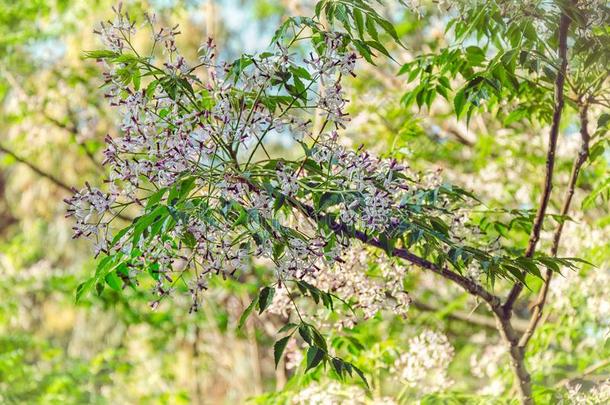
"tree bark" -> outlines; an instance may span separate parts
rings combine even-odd
[[[567,39],[569,26],[571,21],[566,13],[562,12],[559,23],[558,44],[558,55],[560,63],[555,82],[555,92],[554,96],[555,104],[549,136],[549,142],[546,161],[545,179],[538,209],[536,214],[525,254],[526,257],[533,257],[539,240],[546,212],[550,199],[553,183],[553,177],[555,165],[555,155],[561,118],[564,105],[564,85],[568,62],[567,53]],[[515,379],[520,402],[528,405],[534,403],[532,395],[531,377],[525,366],[525,346],[520,344],[520,339],[513,330],[510,321],[514,304],[524,287],[523,283],[517,282],[512,288],[500,313],[496,313],[501,333],[508,347],[511,358],[511,365]],[[524,338],[526,343],[529,338]]]

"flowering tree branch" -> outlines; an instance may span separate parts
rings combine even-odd
[[[488,291],[473,280],[463,276],[453,271],[446,267],[439,266],[421,257],[414,254],[407,249],[403,248],[394,248],[388,253],[392,256],[401,258],[412,264],[424,269],[429,270],[457,284],[468,292],[482,299],[493,308],[498,308],[501,303],[499,298]],[[361,231],[353,228],[339,221],[336,221],[324,214],[317,213],[314,208],[288,197],[288,200],[292,206],[298,209],[310,218],[315,220],[315,222],[328,224],[337,234],[357,239],[367,245],[381,249],[387,250],[387,246],[382,243],[379,238],[372,237]]]
[[[501,235],[492,234],[475,213],[476,197],[458,187],[443,184],[438,174],[414,173],[406,163],[375,157],[362,147],[352,150],[340,142],[340,133],[350,122],[342,79],[354,75],[357,59],[372,61],[373,50],[390,55],[377,38],[380,29],[400,44],[395,28],[363,0],[341,2],[336,18],[345,30],[333,29],[334,1],[321,0],[313,18],[289,18],[277,29],[270,52],[243,56],[232,62],[218,62],[212,39],[201,45],[198,64],[192,67],[176,48],[177,29],[157,28],[153,18],[146,17],[153,42],[148,56],[132,47],[137,23],[119,9],[115,20],[102,23],[97,31],[107,48],[86,54],[103,65],[107,99],[122,115],[119,135],[106,137],[103,164],[109,167],[108,192],[88,185],[67,200],[69,215],[76,217],[75,235],[94,240],[96,255],[104,253],[93,276],[78,287],[77,298],[94,286],[99,292],[106,285],[117,290],[138,284],[138,277],[153,278],[154,309],[163,298],[171,296],[177,282],[184,282],[192,299],[191,311],[197,311],[212,276],[232,277],[250,269],[252,256],[272,263],[271,283],[262,288],[243,314],[246,318],[256,305],[261,313],[274,304],[276,290],[299,318],[286,326],[274,348],[276,366],[287,344],[297,331],[308,345],[307,370],[329,361],[340,376],[347,370],[363,374],[358,368],[331,355],[323,337],[299,310],[291,286],[296,286],[302,295],[333,310],[333,298],[352,306],[333,293],[349,284],[347,299],[357,302],[367,318],[384,309],[388,296],[400,304],[391,308],[401,316],[409,301],[401,272],[381,272],[381,282],[373,281],[362,267],[353,271],[344,258],[353,257],[354,243],[386,251],[388,258],[396,258],[441,276],[487,304],[493,314],[496,327],[508,348],[521,403],[533,403],[531,378],[525,366],[525,347],[537,324],[538,311],[527,329],[511,315],[528,273],[542,277],[538,265],[558,269],[557,264],[572,267],[571,260],[535,254],[551,195],[559,127],[563,110],[570,16],[562,9],[559,18],[559,68],[555,76],[554,101],[543,190],[524,256],[515,253]],[[500,80],[511,74],[510,90],[519,84],[518,64],[525,71],[529,52],[512,49],[490,60],[483,70],[486,51],[475,46],[439,56],[438,72],[460,74],[469,81],[452,99],[457,116],[467,110],[467,118],[493,91],[499,101],[503,95]],[[435,64],[421,58],[402,67],[401,74],[410,71],[409,80],[424,75],[416,89],[403,97],[403,103],[431,104],[437,93],[448,99],[449,77],[435,77]],[[266,148],[269,138],[284,133],[303,154],[292,160]],[[484,274],[492,287],[498,278],[508,279],[513,287],[505,303],[478,281]],[[111,221],[130,205],[138,208],[142,214],[126,227],[117,231]],[[551,276],[548,269],[537,310],[541,313]],[[575,169],[572,191],[585,156]],[[465,35],[472,27],[455,31]],[[384,258],[391,265],[401,261]],[[155,64],[162,52],[163,64]],[[490,318],[480,322],[489,328]]]

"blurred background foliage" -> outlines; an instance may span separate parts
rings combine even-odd
[[[330,340],[368,374],[372,389],[368,392],[356,381],[340,382],[329,373],[294,373],[299,366],[299,347],[288,347],[288,360],[274,370],[272,344],[283,321],[280,314],[251,318],[243,329],[237,329],[238,318],[257,290],[256,278],[264,278],[265,268],[255,269],[251,283],[221,282],[224,288],[211,288],[200,313],[188,314],[189,303],[174,300],[151,312],[147,292],[105,290],[75,303],[75,288],[95,268],[89,246],[72,240],[63,200],[71,187],[97,181],[104,135],[116,132],[116,120],[102,97],[100,72],[93,62],[83,60],[82,51],[98,48],[92,30],[99,21],[110,17],[112,0],[0,0],[0,403],[161,403],[230,404],[251,401],[262,403],[409,403],[418,398],[425,403],[510,403],[512,397],[506,357],[485,311],[469,296],[429,274],[411,271],[406,282],[414,301],[407,319],[377,316],[350,329],[334,329]],[[390,49],[397,62],[378,57],[376,67],[361,63],[349,86],[352,120],[347,136],[354,147],[364,143],[378,154],[403,157],[414,169],[439,170],[444,178],[476,192],[490,207],[529,209],[536,205],[544,164],[546,123],[522,118],[508,125],[491,112],[476,116],[468,123],[455,119],[451,105],[440,99],[420,109],[400,101],[406,90],[418,85],[395,73],[417,55],[448,45],[445,36],[446,12],[437,2],[423,2],[414,11],[392,1],[381,11],[393,21],[407,49]],[[548,314],[531,343],[528,363],[541,404],[567,399],[569,388],[581,383],[584,391],[610,378],[609,359],[610,302],[606,291],[610,281],[610,209],[607,201],[610,154],[602,147],[599,157],[585,166],[576,197],[576,206],[584,205],[584,212],[567,223],[561,255],[581,257],[595,264],[553,280]],[[276,26],[288,15],[311,15],[314,3],[308,0],[154,0],[123,2],[133,15],[153,11],[166,26],[180,25],[179,47],[191,58],[208,35],[215,38],[222,56],[228,59],[266,47]],[[414,387],[400,380],[400,356],[409,353],[411,339],[428,329],[446,334],[455,353],[449,365],[447,386],[441,391],[424,382]],[[559,139],[557,190],[563,190],[578,143],[577,113],[567,110]],[[551,208],[558,212],[561,193],[557,192]],[[279,138],[274,146],[278,151],[286,147]],[[438,370],[431,369],[429,378],[434,381]],[[543,235],[548,246],[550,230]],[[528,308],[517,308],[525,317]]]

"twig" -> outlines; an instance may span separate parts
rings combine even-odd
[[[568,214],[571,204],[580,172],[589,155],[589,148],[590,136],[587,129],[588,123],[588,105],[586,101],[580,110],[580,123],[581,147],[578,155],[574,161],[560,216],[564,217]],[[543,283],[533,307],[533,311],[529,325],[519,341],[519,346],[525,347],[533,335],[540,321],[548,293],[549,288],[553,272],[548,268],[545,273]],[[562,219],[554,232],[551,250],[552,257],[557,255],[564,224]]]
[[[81,147],[89,159],[93,164],[99,168],[103,168],[102,164],[96,159],[93,153],[86,145],[86,144],[78,141],[77,137],[79,133],[78,128],[74,125],[68,125],[62,122],[51,116],[45,112],[42,112],[45,119],[59,128],[64,130],[71,134],[72,137],[79,147]]]
[[[0,152],[8,155],[20,163],[24,164],[37,174],[42,177],[47,179],[53,183],[57,186],[71,193],[73,192],[73,188],[68,185],[58,178],[51,174],[44,171],[35,165],[25,159],[21,157],[11,150],[7,148],[0,144]]]
[[[497,323],[495,319],[491,317],[483,315],[461,311],[452,311],[442,315],[443,317],[472,324],[490,329],[497,330]],[[433,312],[438,312],[440,309],[414,299],[411,303],[414,307],[422,311]],[[520,319],[513,319],[513,323],[515,331],[523,333],[526,329],[527,325],[527,321]]]
[[[549,142],[547,154],[545,180],[539,206],[536,214],[524,257],[533,257],[540,235],[551,194],[555,162],[555,154],[560,124],[564,103],[564,85],[568,62],[567,55],[567,45],[568,29],[571,21],[566,13],[562,12],[560,17],[558,37],[558,56],[560,60],[560,64],[557,74],[554,87],[555,91],[554,97],[555,101],[551,127],[549,134]],[[520,339],[512,327],[510,320],[514,304],[524,287],[523,283],[517,281],[511,290],[505,303],[502,307],[502,311],[496,314],[500,331],[509,348],[509,353],[511,357],[511,366],[517,381],[515,386],[518,392],[520,402],[525,405],[533,404],[531,378],[525,367],[524,354],[524,347],[520,345]]]
[[[592,374],[597,371],[605,367],[610,366],[610,359],[605,359],[588,367],[580,374],[565,378],[559,381],[556,385],[556,387],[562,387],[568,384],[575,379],[580,378]]]
[[[38,175],[50,181],[57,186],[62,189],[72,194],[76,189],[70,186],[63,181],[52,174],[46,172],[37,166],[17,154],[11,150],[0,144],[0,152],[10,156],[18,162],[25,165],[33,171]],[[116,216],[119,218],[128,221],[133,221],[133,218],[120,213]]]

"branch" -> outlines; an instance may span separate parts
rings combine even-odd
[[[43,110],[42,114],[46,120],[53,124],[57,127],[66,131],[70,134],[74,141],[85,153],[89,159],[93,164],[99,168],[103,168],[103,166],[95,157],[92,151],[87,147],[85,143],[78,141],[78,137],[79,133],[78,129],[75,124],[68,125],[58,120],[47,113]],[[71,110],[67,114],[72,115]]]
[[[475,313],[471,313],[463,311],[452,311],[449,313],[443,314],[443,317],[472,324],[490,329],[497,330],[497,323],[495,319],[491,317]],[[422,311],[434,312],[438,312],[440,309],[419,301],[413,300],[411,304],[416,308]],[[524,332],[527,326],[527,322],[521,319],[513,319],[514,329],[518,332]]]
[[[441,267],[402,248],[395,248],[392,253],[393,256],[399,257],[417,266],[431,271],[458,284],[466,291],[484,300],[494,311],[500,309],[501,303],[499,298],[488,291],[476,282],[461,275],[445,267]],[[384,249],[383,244],[376,238],[371,237],[360,231],[352,228],[341,222],[336,221],[324,214],[317,213],[314,208],[289,197],[285,200],[309,218],[319,223],[327,223],[333,231],[339,235],[356,239],[367,245],[378,248]]]
[[[451,128],[446,129],[446,132],[454,136],[458,142],[465,146],[472,147],[476,144],[461,133],[458,129],[450,127]]]
[[[506,313],[501,306],[495,313],[498,328],[501,336],[508,348],[511,359],[510,363],[513,373],[516,378],[516,383],[514,386],[518,393],[520,402],[525,405],[533,405],[531,379],[531,377],[525,366],[525,352],[522,347],[518,346],[519,337],[511,322],[510,313]]]
[[[610,359],[605,359],[588,367],[581,373],[577,375],[560,380],[556,385],[556,387],[560,387],[564,386],[568,384],[572,381],[576,379],[584,377],[593,373],[610,365]]]
[[[568,62],[567,55],[567,42],[568,30],[571,20],[564,11],[560,18],[558,38],[559,45],[558,54],[560,60],[560,64],[555,82],[555,104],[549,136],[549,142],[546,161],[546,167],[545,180],[539,206],[534,221],[527,248],[524,257],[533,257],[540,235],[551,194],[555,162],[555,154],[561,118],[564,105],[564,85]],[[513,306],[524,286],[521,282],[515,284],[510,292],[504,305],[504,311],[510,315]]]
[[[566,193],[560,215],[563,217],[567,215],[570,208],[579,174],[582,167],[589,155],[589,148],[590,136],[587,129],[588,123],[588,105],[586,102],[582,106],[579,113],[580,117],[580,123],[581,147],[577,157],[574,161]],[[533,311],[529,325],[519,341],[519,346],[525,347],[532,336],[541,318],[544,307],[547,297],[552,275],[552,271],[547,269],[543,280],[543,284],[536,300],[533,306]],[[564,225],[564,221],[560,221],[558,226],[554,232],[551,250],[551,255],[556,257]]]
[[[29,168],[33,171],[38,175],[50,181],[57,186],[71,194],[75,192],[75,188],[70,186],[52,174],[46,172],[24,158],[18,155],[11,150],[0,144],[0,152],[10,156],[17,161],[23,164]],[[118,214],[117,217],[124,220],[129,221],[133,221],[133,218],[130,217],[123,214]]]
[[[24,164],[41,177],[45,178],[53,183],[57,186],[71,193],[73,192],[73,188],[68,185],[58,178],[51,174],[44,171],[35,165],[25,159],[21,157],[11,150],[1,145],[0,146],[0,152],[4,153],[10,156],[20,163]]]

